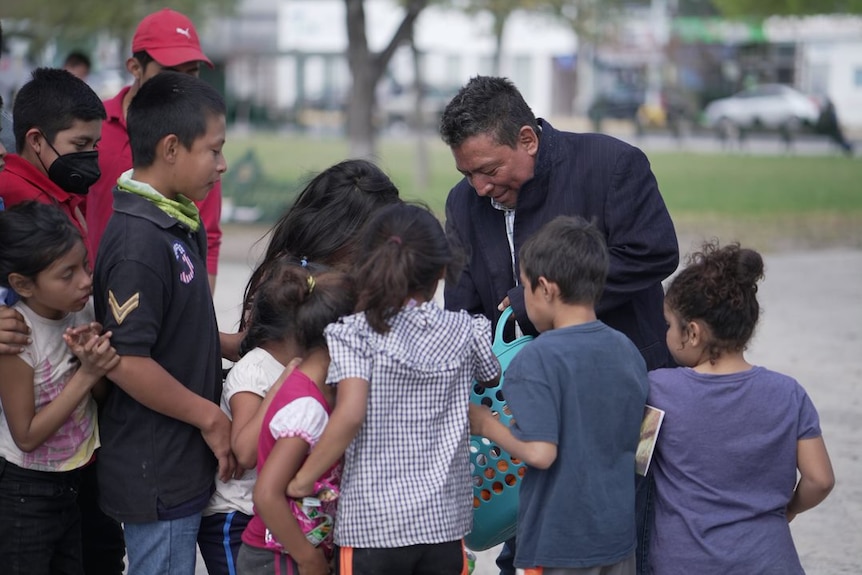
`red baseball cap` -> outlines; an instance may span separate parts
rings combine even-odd
[[[166,8],[145,17],[139,24],[135,32],[132,42],[132,52],[146,51],[154,60],[163,66],[170,67],[193,61],[202,61],[212,68],[213,64],[202,52],[198,36],[194,26],[189,18],[178,12]]]

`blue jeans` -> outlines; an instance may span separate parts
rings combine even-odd
[[[515,560],[517,542],[515,536],[505,542],[496,560],[496,564],[500,571],[500,575],[515,575],[514,558]]]
[[[195,575],[196,543],[201,517],[199,513],[178,519],[157,521],[146,523],[125,523],[124,526],[128,560],[128,575]]]
[[[652,473],[648,473],[646,477],[636,476],[636,533],[637,537],[636,562],[638,575],[646,575],[650,572],[649,565],[649,553],[654,522],[655,505],[654,498],[654,479]]]
[[[81,552],[81,520],[76,500],[80,474],[77,470],[65,472],[44,472],[21,468],[0,457],[0,545],[0,571],[7,575],[83,575]]]
[[[654,479],[650,473],[645,477],[635,475],[636,502],[636,532],[637,542],[636,555],[637,575],[645,575],[649,574],[649,560],[648,556],[654,518]],[[500,575],[515,575],[514,561],[516,552],[516,537],[512,538],[506,541],[496,560],[496,564],[500,570]]]

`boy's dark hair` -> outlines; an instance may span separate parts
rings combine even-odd
[[[482,134],[491,134],[497,143],[514,148],[517,144],[519,132],[524,125],[529,126],[539,135],[539,129],[535,116],[521,94],[510,80],[500,77],[476,76],[463,86],[447,105],[441,118],[440,133],[443,140],[449,147],[458,147],[468,138]]]
[[[754,250],[741,248],[737,242],[720,248],[717,240],[704,243],[700,251],[691,254],[687,259],[687,266],[672,280],[665,296],[665,305],[685,324],[695,320],[700,320],[706,323],[711,333],[709,345],[710,359],[716,359],[725,351],[735,352],[744,350],[753,333],[759,318],[760,308],[757,298],[757,284],[764,276],[764,266],[762,256]]]
[[[443,271],[448,269],[451,281],[455,273],[453,251],[440,223],[427,207],[407,203],[388,206],[374,214],[361,234],[358,247],[356,277],[359,290],[357,312],[364,312],[369,325],[378,333],[387,333],[389,328],[388,320],[399,312],[410,294],[420,294],[426,299],[432,299]]]
[[[152,57],[148,52],[144,50],[140,50],[140,51],[133,53],[132,57],[136,59],[140,65],[142,69],[146,69],[147,65],[151,62],[156,61]]]
[[[244,353],[269,341],[280,341],[292,336],[298,345],[308,349],[325,345],[324,328],[341,317],[352,313],[356,301],[354,285],[351,277],[346,273],[325,268],[303,267],[294,263],[288,258],[281,258],[275,262],[257,290],[250,313],[247,332],[241,346]]]
[[[535,290],[539,284],[539,277],[543,277],[559,286],[561,300],[568,304],[595,305],[600,298],[605,284],[609,267],[609,255],[605,239],[596,226],[579,217],[559,216],[545,225],[524,243],[519,252],[519,267],[530,283],[530,289]]]
[[[68,218],[58,207],[34,201],[28,201],[16,205],[0,213],[0,285],[9,288],[9,274],[16,273],[35,281],[36,276],[69,251],[77,242],[82,241],[81,235]]]
[[[134,168],[149,167],[155,162],[156,147],[163,138],[171,134],[176,135],[181,145],[190,150],[195,140],[207,133],[207,121],[213,117],[224,116],[226,112],[224,100],[217,90],[204,81],[192,76],[171,71],[164,71],[145,82],[132,100],[127,115],[127,125]]]
[[[84,121],[105,120],[107,116],[103,103],[92,89],[82,80],[65,70],[50,68],[38,68],[32,72],[32,79],[22,86],[17,95],[13,107],[13,128],[16,144],[16,149],[19,154],[24,150],[26,133],[33,128],[38,128],[52,145],[59,132],[70,128],[76,120]]]
[[[91,67],[91,61],[89,57],[84,53],[76,50],[69,53],[66,58],[64,62],[64,66],[84,66],[88,69],[92,68]]]
[[[373,163],[363,160],[346,160],[326,169],[311,180],[298,196],[291,207],[272,228],[269,242],[264,258],[251,275],[245,290],[243,310],[249,309],[254,297],[255,289],[275,262],[286,255],[328,266],[335,266],[350,260],[355,248],[354,243],[359,232],[370,216],[382,207],[400,201],[397,188],[383,171]]]

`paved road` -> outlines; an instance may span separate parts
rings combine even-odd
[[[742,143],[735,141],[722,142],[714,132],[699,127],[682,138],[676,138],[664,130],[650,130],[639,136],[634,132],[634,127],[630,122],[609,120],[602,124],[602,131],[631,143],[647,151],[670,151],[674,150],[705,153],[715,153],[728,152],[761,155],[782,155],[786,154],[807,155],[823,155],[844,153],[825,135],[804,132],[795,136],[789,147],[776,132],[761,131],[750,133]],[[551,123],[558,129],[580,132],[593,131],[591,123],[582,118],[551,118]],[[857,155],[861,143],[862,132],[846,133],[851,143],[856,143]],[[438,137],[435,133],[429,137]]]
[[[798,517],[791,527],[804,566],[809,575],[862,574],[862,458],[860,454],[862,434],[862,251],[836,249],[825,251],[786,252],[766,255],[766,278],[759,293],[764,313],[748,355],[753,362],[793,375],[806,387],[820,413],[823,431],[837,475],[837,488],[821,506]],[[240,255],[221,265],[215,299],[221,330],[234,329],[239,316],[241,294],[255,254],[249,255],[248,248],[233,246],[228,250]],[[493,564],[496,549],[480,554],[476,575],[496,574]],[[205,575],[205,570],[199,565],[198,574]]]
[[[827,138],[822,136],[808,135],[799,136],[789,147],[776,134],[753,134],[742,143],[736,142],[723,142],[710,133],[698,133],[679,140],[666,133],[647,134],[639,137],[633,134],[616,134],[622,139],[648,152],[655,151],[680,151],[712,154],[725,152],[758,155],[791,155],[810,156],[835,155],[843,153],[838,147]]]

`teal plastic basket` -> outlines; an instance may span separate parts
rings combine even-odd
[[[524,463],[513,458],[494,443],[484,437],[470,436],[471,473],[473,484],[473,529],[465,538],[466,547],[479,551],[488,549],[505,541],[515,535],[517,522],[519,500],[518,493],[519,485],[525,471]],[[471,395],[471,402],[488,406],[505,426],[511,425],[511,413],[506,404],[503,393],[504,380],[501,375],[500,385],[493,388],[485,388],[475,382]],[[529,336],[523,336],[510,342],[503,341],[504,327],[513,314],[511,308],[507,308],[498,320],[492,347],[504,371],[521,348],[533,338]]]

